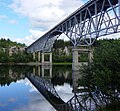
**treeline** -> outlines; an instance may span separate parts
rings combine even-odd
[[[53,46],[52,50],[53,58],[53,62],[72,62],[72,51],[73,45],[70,41],[66,41],[59,39],[61,40],[56,40]],[[79,62],[83,62],[88,61],[88,55],[86,54],[80,54],[79,58]]]
[[[0,41],[0,48],[9,48],[13,46],[22,47],[26,47],[26,45],[21,43],[14,42],[9,39],[1,38]]]
[[[1,38],[0,41],[0,63],[8,63],[15,62],[13,63],[24,62],[28,62],[32,60],[32,58],[31,54],[28,54],[25,50],[21,51],[19,51],[20,48],[24,48],[23,49],[27,46],[25,44],[17,43],[18,42],[13,42],[9,39],[5,39]],[[10,56],[10,48],[12,48],[13,47],[17,48],[17,50],[18,51],[14,52],[11,51],[12,54]]]
[[[25,51],[14,53],[13,53],[10,57],[9,52],[8,50],[4,51],[3,49],[0,49],[0,63],[13,63],[11,62],[17,63],[24,62],[22,63],[26,62],[26,63],[32,60],[32,56],[33,55],[29,54]]]
[[[72,43],[70,41],[66,41],[59,39],[61,40],[56,40],[53,46],[52,50],[53,58],[53,62],[72,62],[72,50],[71,52]],[[67,49],[67,51],[65,51],[65,46]]]
[[[19,49],[20,48],[24,48],[27,46],[24,44],[19,43],[15,42],[12,42],[12,41],[8,39],[2,39],[4,38],[0,39],[0,63],[5,63],[16,62],[14,63],[23,62],[29,62],[33,61],[32,54],[27,53],[24,49],[24,51],[18,51],[17,53],[13,53],[12,55],[9,54],[9,50],[10,48],[15,46]],[[53,62],[72,62],[72,48],[73,46],[71,42],[69,41],[60,40],[56,40],[53,46],[52,50],[53,58]],[[97,48],[95,47],[101,47],[101,44],[105,43],[105,44],[109,42],[109,43],[118,42],[119,44],[120,40],[115,40],[111,39],[109,40],[105,39],[103,40],[98,40],[93,44],[92,48],[95,49]],[[80,54],[79,60],[81,61],[79,62],[84,62],[88,61],[88,55],[86,54]],[[50,57],[45,57],[45,59],[47,59]],[[37,61],[37,57],[36,60],[34,60],[35,61]]]
[[[24,79],[26,74],[29,72],[32,72],[32,68],[28,66],[23,66],[11,65],[13,66],[7,65],[9,66],[0,66],[0,86],[5,86],[5,85],[9,86],[12,82],[16,82],[17,80]]]

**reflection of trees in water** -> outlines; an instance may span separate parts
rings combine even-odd
[[[72,85],[72,78],[68,77],[69,78],[65,78],[64,75],[60,76],[59,75],[55,75],[55,76],[51,78],[51,83],[54,85],[63,85],[65,83],[70,83],[68,84]]]
[[[53,76],[51,80],[52,84],[57,85],[64,85],[62,84],[66,83],[72,84],[72,78],[71,65],[63,65],[65,66],[61,65],[56,65],[58,66],[53,66]]]
[[[81,77],[78,83],[79,83],[80,86],[88,87],[86,88],[90,89],[92,87],[93,90],[96,86],[98,91],[99,90],[104,96],[103,96],[105,100],[109,100],[109,102],[106,102],[106,107],[114,107],[114,110],[120,110],[120,41],[118,40],[106,40],[104,41],[100,41],[100,42],[99,46],[94,48],[94,55],[93,62],[87,66],[83,66],[83,69],[81,69]]]
[[[103,106],[104,104],[106,108],[110,108],[112,109],[113,107],[114,111],[116,111],[118,108],[120,111],[120,90],[118,84],[120,83],[116,82],[113,81],[116,81],[111,78],[110,77],[108,81],[108,77],[107,79],[106,75],[95,75],[91,70],[91,68],[94,68],[91,66],[86,67],[88,66],[85,67],[87,68],[83,68],[86,70],[83,70],[81,79],[78,81],[79,85],[79,86],[83,86],[87,88],[89,91],[90,93],[90,91],[93,92],[99,92],[98,95],[100,98],[101,96],[101,100],[100,102]],[[117,77],[116,80],[117,82]],[[88,72],[89,70],[89,74]]]
[[[26,75],[27,71],[30,71],[30,68],[25,66],[0,66],[0,85],[3,86],[8,85],[9,86],[11,82],[16,82],[18,80],[26,78],[25,77],[25,73]]]
[[[63,85],[65,81],[65,79],[64,75],[58,76],[60,75],[54,75],[56,76],[52,77],[51,82],[53,85]]]

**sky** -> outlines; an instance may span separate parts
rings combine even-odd
[[[44,97],[31,83],[28,79],[23,79],[25,80],[20,80],[16,82],[12,82],[9,86],[9,88],[7,85],[3,87],[0,87],[0,111],[6,111],[4,110],[9,111],[56,111],[53,107]],[[71,99],[74,95],[72,92],[72,87],[70,87],[70,84],[64,83],[64,85],[60,86],[59,85],[55,86],[55,88],[60,97],[66,102]],[[8,93],[9,91],[9,95]]]
[[[10,40],[22,43],[24,43],[27,45],[29,45],[40,37],[46,32],[48,31],[57,24],[73,12],[89,0],[0,0],[0,38],[10,39]]]

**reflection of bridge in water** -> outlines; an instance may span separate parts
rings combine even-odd
[[[66,102],[63,101],[56,91],[54,86],[51,82],[52,75],[51,74],[48,76],[44,78],[43,75],[44,74],[40,74],[42,75],[42,77],[38,74],[28,74],[27,76],[28,78],[32,83],[38,90],[53,106],[57,111],[89,111],[96,110],[96,108],[100,108],[102,106],[100,105],[105,105],[109,103],[109,100],[105,98],[107,98],[107,96],[103,95],[99,90],[98,92],[97,88],[93,88],[89,89],[84,87],[84,88],[82,87],[78,89],[77,84],[76,86],[76,82],[75,78],[79,76],[74,75],[79,73],[77,72],[76,74],[74,71],[73,86],[73,91],[74,95],[71,99]],[[49,71],[51,68],[53,67],[49,67],[50,68]],[[48,68],[48,66],[46,67]],[[45,66],[44,67],[45,69]]]

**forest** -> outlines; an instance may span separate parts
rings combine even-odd
[[[0,38],[0,63],[12,63],[10,62],[16,63],[23,62],[21,63],[32,62],[37,62],[37,57],[36,58],[34,61],[31,53],[27,53],[26,50],[22,51],[18,51],[17,53],[13,53],[12,55],[9,55],[9,50],[10,48],[15,46],[19,49],[20,48],[24,48],[28,47],[24,44],[19,43],[11,41],[12,40],[7,39],[7,40],[2,38],[1,40]],[[120,46],[120,41],[119,39],[113,40],[115,39],[105,39],[101,40],[95,40],[97,41],[93,44],[92,48],[94,51],[94,60],[96,56],[102,56],[102,58],[111,59],[111,58],[115,58],[116,60],[120,59],[119,56],[117,58],[116,56],[120,54],[113,55],[113,53],[120,53],[118,52],[120,51],[116,52]],[[52,49],[53,59],[53,63],[58,63],[60,62],[65,63],[69,62],[67,63],[72,63],[72,47],[73,47],[70,41],[58,40],[56,40],[54,44]],[[85,54],[81,54],[80,58],[80,62],[84,62],[88,61],[88,57],[86,53],[86,56]],[[68,53],[64,52],[66,46],[67,47]],[[108,55],[105,55],[107,50],[108,51],[109,51]],[[45,60],[47,58],[46,56]],[[110,57],[105,57],[108,56]],[[101,57],[99,57],[100,58],[101,60]],[[104,50],[104,54],[103,52]],[[37,54],[35,55],[37,56]]]
[[[16,47],[18,49],[27,47],[25,46],[27,45],[20,43],[14,42],[9,39],[7,39],[1,38],[0,41],[0,63],[7,63],[16,62],[14,63],[21,62],[29,62],[31,58],[31,55],[29,54],[25,51],[17,51],[17,52],[12,54],[11,56],[9,53],[9,51],[11,47]]]

